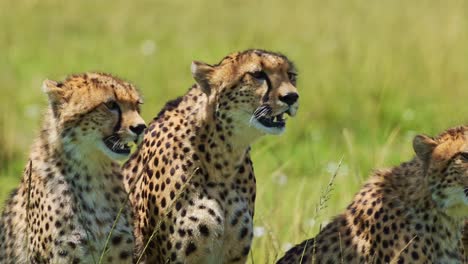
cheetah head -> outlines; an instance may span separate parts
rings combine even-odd
[[[71,76],[62,82],[58,82],[47,80],[43,82],[43,90],[48,95],[50,106],[50,114],[55,126],[58,130],[57,136],[65,142],[64,148],[69,148],[70,153],[78,151],[82,155],[91,155],[97,153],[103,153],[105,157],[113,159],[122,159],[130,155],[130,143],[139,141],[146,126],[141,116],[139,107],[142,101],[135,87],[131,84],[107,74],[95,73],[86,73]]]
[[[439,207],[450,215],[464,217],[468,216],[468,125],[455,128],[449,129],[437,137],[433,138],[423,135],[416,136],[413,142],[414,149],[417,155],[423,162],[426,172],[426,176],[433,199]]]
[[[286,124],[285,114],[294,116],[298,109],[298,100],[299,96],[296,86],[296,80],[297,72],[292,62],[283,55],[262,50],[248,50],[231,54],[215,65],[194,61],[191,68],[194,78],[203,91],[211,98],[216,101],[216,116],[230,124],[233,128],[236,127],[244,133],[254,130],[263,134],[280,134],[284,132]],[[236,123],[233,127],[231,123]]]

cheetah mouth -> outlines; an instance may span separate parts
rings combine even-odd
[[[273,110],[271,106],[264,104],[257,108],[252,115],[250,119],[250,125],[251,125],[262,132],[268,134],[281,135],[285,130],[286,124],[286,120],[284,115],[287,114],[291,116],[293,115],[290,109],[285,109],[279,113],[273,115]]]
[[[106,147],[111,151],[117,154],[125,155],[129,155],[131,150],[130,145],[129,147],[127,143],[123,143],[120,137],[116,135],[112,135],[103,139],[103,141]]]
[[[275,128],[284,129],[286,124],[286,122],[284,118],[284,113],[282,113],[280,114],[275,116],[267,117],[264,116],[258,117],[256,119],[260,124],[268,128]]]

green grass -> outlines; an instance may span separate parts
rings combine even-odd
[[[289,120],[287,132],[281,137],[268,136],[253,144],[253,156],[258,183],[255,223],[257,233],[263,235],[254,239],[251,262],[272,263],[289,243],[296,243],[315,234],[321,224],[343,209],[373,168],[393,165],[412,157],[411,140],[415,133],[435,134],[451,126],[466,123],[468,110],[468,3],[464,1],[375,1],[299,0],[292,2],[278,0],[242,1],[175,0],[167,1],[94,1],[21,0],[0,2],[0,205],[19,181],[29,148],[39,128],[46,100],[40,89],[43,78],[61,79],[69,73],[96,70],[114,73],[137,84],[145,96],[143,115],[149,121],[167,100],[184,93],[193,82],[189,68],[192,59],[215,63],[229,52],[255,47],[283,52],[295,61],[300,71],[298,85],[301,95],[301,106],[297,118]],[[321,191],[325,188],[339,161],[343,156],[343,161],[329,200],[320,214],[314,213]]]

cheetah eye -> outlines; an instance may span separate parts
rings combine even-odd
[[[460,157],[461,157],[463,161],[468,162],[468,152],[460,152]]]
[[[140,101],[139,99],[136,105],[136,111],[139,113],[141,113],[141,105],[142,105],[144,104],[143,100],[140,99]]]
[[[267,74],[263,71],[256,71],[254,72],[249,72],[248,74],[250,75],[256,79],[260,81],[263,81],[267,79],[268,78]]]
[[[119,110],[119,106],[116,101],[110,100],[112,101],[109,101],[105,103],[104,103],[107,108],[112,111],[116,111]]]
[[[296,83],[297,74],[293,72],[288,72],[288,77],[291,83],[294,84]]]

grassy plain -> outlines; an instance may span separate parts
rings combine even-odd
[[[395,165],[412,157],[411,139],[417,133],[435,134],[449,127],[468,122],[468,3],[464,1],[429,1],[299,0],[293,1],[271,0],[248,1],[232,0],[111,1],[1,0],[0,5],[0,205],[19,182],[29,147],[39,128],[46,100],[40,89],[41,80],[47,78],[60,80],[70,73],[94,70],[110,72],[136,83],[146,97],[142,115],[149,121],[167,100],[184,93],[192,83],[189,67],[193,59],[214,63],[230,52],[255,47],[283,52],[295,61],[300,71],[298,85],[301,95],[301,107],[297,118],[289,120],[287,132],[281,137],[267,136],[253,145],[253,158],[257,175],[258,191],[255,221],[255,238],[249,263],[272,263],[289,246],[315,234],[321,225],[343,209],[374,168]],[[319,198],[342,157],[342,163],[329,198],[317,213]]]

